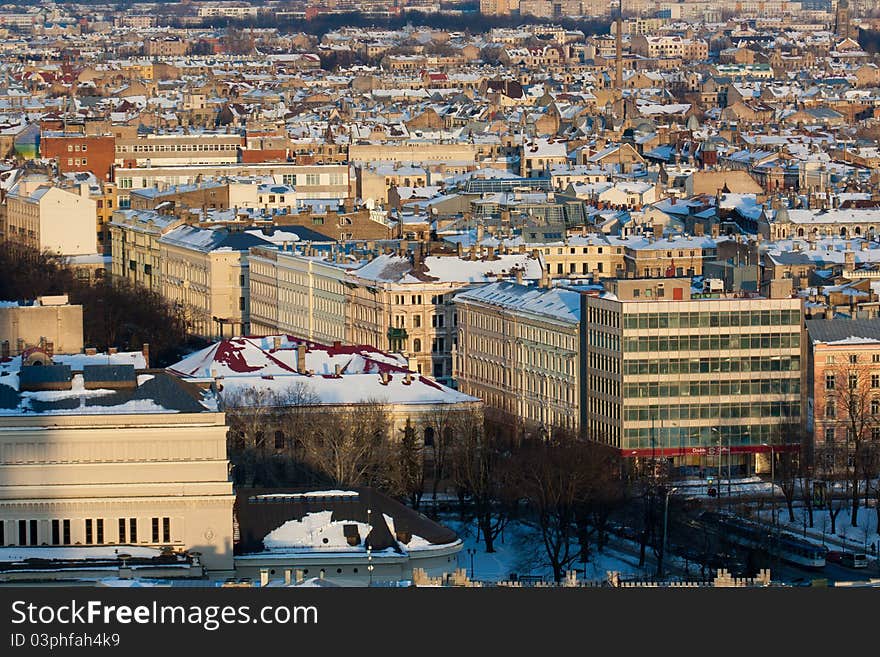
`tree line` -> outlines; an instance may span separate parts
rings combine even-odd
[[[523,520],[537,529],[545,558],[558,581],[577,560],[585,561],[593,548],[605,545],[609,518],[629,498],[629,485],[618,451],[598,443],[581,440],[570,431],[528,432],[510,415],[474,410],[438,410],[396,429],[388,406],[370,399],[342,408],[322,407],[306,383],[300,383],[282,392],[249,388],[224,393],[224,407],[229,427],[229,453],[235,485],[250,487],[296,486],[375,487],[419,509],[426,495],[434,499],[450,491],[462,517],[473,517],[486,552],[495,552],[497,539],[511,519]]]
[[[86,271],[74,267],[64,258],[11,242],[0,243],[0,300],[33,300],[40,296],[67,294],[71,304],[83,305],[83,344],[103,350],[113,347],[123,350],[140,350],[145,342],[150,345],[152,366],[166,366],[178,361],[188,347],[203,344],[187,335],[188,323],[184,310],[171,304],[158,293],[124,280],[113,280],[105,276],[92,279]],[[34,342],[41,336],[30,336]]]

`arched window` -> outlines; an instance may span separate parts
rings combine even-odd
[[[284,449],[285,445],[285,433],[281,430],[276,430],[274,436],[274,445],[275,449]]]
[[[431,426],[424,428],[424,446],[433,446],[434,442],[434,430]]]
[[[413,340],[413,352],[416,353],[420,353],[422,350],[421,344],[421,340],[417,338]]]

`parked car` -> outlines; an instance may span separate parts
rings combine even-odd
[[[826,562],[833,563],[842,563],[842,560],[844,553],[843,551],[835,550],[829,550],[826,554]]]

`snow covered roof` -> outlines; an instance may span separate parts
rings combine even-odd
[[[524,278],[535,280],[540,278],[542,271],[541,262],[530,254],[508,254],[496,256],[496,259],[482,258],[471,260],[466,256],[427,256],[421,265],[414,265],[408,257],[386,254],[376,258],[353,273],[357,279],[388,283],[406,284],[427,283],[473,283],[490,282],[499,274],[509,274],[516,269],[522,269]]]
[[[577,292],[556,288],[547,289],[506,282],[497,282],[458,294],[455,298],[457,303],[470,303],[483,304],[500,307],[518,313],[524,313],[548,317],[576,325],[580,319],[580,296]]]
[[[854,345],[875,344],[880,346],[880,319],[834,319],[826,320],[810,320],[806,322],[806,327],[811,340],[815,344],[820,343],[828,345]]]
[[[38,366],[22,366],[22,358],[16,357],[0,363],[0,416],[140,414],[167,413],[196,413],[216,410],[216,400],[211,393],[164,373],[136,374],[137,368],[145,365],[143,354],[123,354],[91,356],[82,354],[52,357],[52,365]],[[105,374],[111,370],[122,374],[95,379],[88,368],[100,366]],[[130,387],[114,384],[117,379],[130,379]],[[87,380],[98,381],[102,387],[94,388],[86,385]]]
[[[269,400],[273,394],[283,398],[286,392],[304,389],[315,405],[335,405],[364,403],[368,400],[391,404],[449,404],[479,402],[474,398],[442,385],[430,378],[410,371],[403,356],[386,353],[367,345],[324,345],[288,335],[258,337],[251,336],[226,339],[194,353],[168,368],[168,372],[184,378],[198,380],[216,379],[221,385],[220,396],[228,402],[244,391],[266,392]],[[299,372],[300,346],[304,351],[305,367]]]
[[[455,532],[373,489],[358,488],[345,491],[320,491],[297,489],[243,489],[238,492],[235,508],[240,527],[242,553],[252,556],[271,558],[286,554],[308,554],[325,555],[332,553],[354,556],[366,555],[368,546],[374,559],[420,551],[459,546],[461,542]]]

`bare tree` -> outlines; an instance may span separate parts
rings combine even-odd
[[[775,482],[782,491],[786,503],[790,523],[795,521],[793,505],[797,491],[798,479],[800,473],[799,462],[799,453],[788,449],[774,450],[773,456],[775,459],[774,468]],[[793,422],[783,422],[774,429],[774,434],[771,438],[772,442],[779,445],[789,446],[794,442],[802,443],[802,435],[800,424]]]
[[[305,459],[312,467],[325,474],[336,485],[351,487],[369,485],[385,488],[386,480],[385,465],[388,461],[390,450],[391,418],[387,408],[383,403],[373,400],[366,400],[347,408],[324,414],[320,423],[316,423],[306,437],[302,447]]]
[[[840,481],[846,481],[846,477],[841,477],[841,469],[846,460],[845,447],[835,442],[830,442],[816,449],[817,465],[827,487],[826,489],[825,502],[828,512],[827,516],[831,524],[831,534],[836,534],[836,520],[845,503],[845,498],[834,495],[835,484]]]
[[[860,487],[867,449],[866,445],[871,439],[880,418],[880,400],[873,386],[871,367],[866,363],[860,363],[858,353],[849,356],[848,362],[840,366],[835,373],[835,386],[833,400],[829,400],[838,421],[844,430],[847,457],[844,462],[851,498],[851,526],[858,526],[858,512],[860,500]]]
[[[470,411],[456,416],[455,439],[450,448],[450,468],[452,478],[457,488],[469,498],[487,552],[494,552],[494,539],[503,531],[508,519],[504,506],[508,471],[504,465],[509,453],[503,432],[487,425],[481,411]]]

